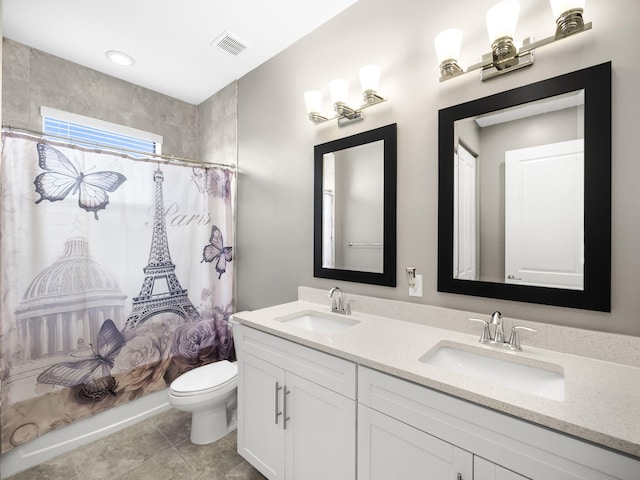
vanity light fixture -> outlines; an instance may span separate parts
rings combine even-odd
[[[307,91],[304,95],[308,116],[312,123],[317,124],[336,119],[340,127],[363,119],[362,110],[387,100],[378,94],[380,75],[380,67],[376,65],[366,65],[359,70],[359,74],[362,92],[362,102],[358,107],[348,106],[348,99],[349,81],[342,79],[337,79],[330,82],[329,87],[335,113],[333,116],[326,116],[320,113],[322,109],[322,101],[323,93],[317,90]]]
[[[440,82],[445,81],[465,73],[481,69],[481,81],[534,64],[533,50],[571,35],[591,29],[592,23],[584,24],[583,15],[586,0],[550,0],[551,7],[556,21],[556,30],[554,35],[535,42],[532,37],[526,38],[519,50],[514,43],[515,33],[520,7],[518,0],[504,0],[489,9],[486,15],[486,22],[491,44],[491,52],[483,55],[482,61],[470,66],[464,71],[458,64],[462,34],[459,29],[448,29],[438,34],[435,38],[435,46],[440,69]]]

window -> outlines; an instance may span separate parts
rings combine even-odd
[[[41,114],[43,118],[43,133],[67,139],[78,145],[93,147],[97,145],[102,146],[109,146],[119,149],[141,152],[141,158],[145,154],[160,154],[163,137],[159,135],[129,127],[88,117],[46,107],[41,107]]]

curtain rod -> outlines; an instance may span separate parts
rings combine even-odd
[[[89,143],[91,147],[84,146],[72,143],[73,139],[53,134],[49,134],[27,129],[13,127],[9,125],[2,125],[2,132],[8,136],[26,136],[39,139],[43,141],[62,145],[77,149],[99,153],[106,151],[136,161],[152,162],[157,161],[167,164],[178,164],[201,167],[201,168],[214,167],[219,167],[233,170],[237,170],[237,166],[233,164],[227,164],[211,162],[206,162],[180,157],[157,154],[152,154],[145,152],[102,144],[95,142],[86,142],[82,140],[83,143]],[[139,157],[134,155],[144,155],[144,157]]]

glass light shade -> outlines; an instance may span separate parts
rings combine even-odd
[[[551,7],[553,12],[554,19],[558,19],[562,14],[570,10],[575,9],[583,9],[584,11],[586,0],[550,0]]]
[[[505,0],[490,8],[486,15],[486,20],[489,38],[492,43],[499,38],[504,37],[509,37],[514,38],[520,7],[520,3],[516,0]]]
[[[379,87],[380,73],[380,67],[377,65],[367,65],[360,68],[359,73],[361,88],[363,92],[368,91],[373,91],[377,92]]]
[[[341,79],[337,79],[329,82],[329,88],[333,103],[347,103],[349,84],[348,80]]]
[[[313,91],[308,91],[304,93],[304,97],[307,110],[307,113],[319,113],[322,108],[322,102],[323,92],[316,90],[311,90]]]
[[[462,38],[462,31],[458,29],[448,29],[441,32],[436,36],[434,41],[435,45],[438,62],[440,64],[447,60],[453,60],[457,61],[460,53]]]

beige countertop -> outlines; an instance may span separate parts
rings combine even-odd
[[[320,334],[287,324],[281,320],[299,312],[312,311],[331,314],[328,305],[300,301],[296,301],[259,310],[234,313],[235,321],[295,342],[469,401],[640,458],[640,368],[632,366],[528,346],[523,338],[523,352],[512,352],[478,344],[480,328],[478,324],[478,336],[418,323],[362,313],[354,309],[348,320],[356,320],[357,324],[331,335]],[[418,359],[443,341],[455,342],[471,349],[484,349],[490,355],[509,355],[520,363],[533,364],[550,363],[560,367],[564,374],[565,386],[564,400],[552,400],[533,394],[523,392],[423,363]]]

